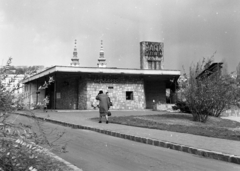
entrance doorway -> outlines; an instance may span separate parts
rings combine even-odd
[[[151,80],[153,81],[148,80],[144,82],[145,95],[146,101],[146,108],[148,109],[152,109],[154,104],[157,103],[166,103],[166,83],[163,81]]]
[[[47,105],[47,109],[54,109],[54,83],[52,83],[49,85],[48,86],[45,90],[45,97],[48,96],[49,98],[49,104]]]

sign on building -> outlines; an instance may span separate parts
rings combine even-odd
[[[140,68],[142,69],[146,69],[159,70],[163,69],[162,64],[163,66],[164,52],[164,44],[161,42],[151,42],[143,41],[145,42],[140,42]]]

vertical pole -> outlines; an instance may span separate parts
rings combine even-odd
[[[80,83],[79,78],[78,76],[77,81],[77,88],[76,86],[77,90],[77,94],[76,92],[77,96],[77,100],[76,109],[79,109],[79,81]]]
[[[31,103],[31,98],[32,94],[31,89],[31,83],[30,81],[29,86],[30,91],[28,92],[30,92],[29,95],[29,110],[31,106],[30,107]]]
[[[37,84],[36,97],[36,106],[38,103],[38,78],[37,80]]]
[[[174,77],[174,103],[178,102],[177,101],[177,97],[176,88],[176,81],[177,81]]]
[[[57,98],[56,97],[57,86],[57,82],[56,73],[53,75],[55,75],[54,78],[55,82],[54,80],[54,109],[56,109]]]

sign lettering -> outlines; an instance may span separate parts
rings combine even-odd
[[[154,42],[144,42],[144,45],[142,46],[145,46],[144,51],[144,56],[148,57],[152,57],[157,58],[155,57],[161,58],[163,55],[163,44]]]

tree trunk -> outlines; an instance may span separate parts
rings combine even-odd
[[[192,114],[193,116],[193,121],[201,122],[205,123],[207,121],[208,115],[206,114],[202,115],[204,114]]]
[[[200,115],[200,122],[206,123],[205,122],[207,121],[208,115],[207,114],[205,115]]]
[[[199,118],[198,114],[192,113],[193,117],[193,121],[199,121]]]

